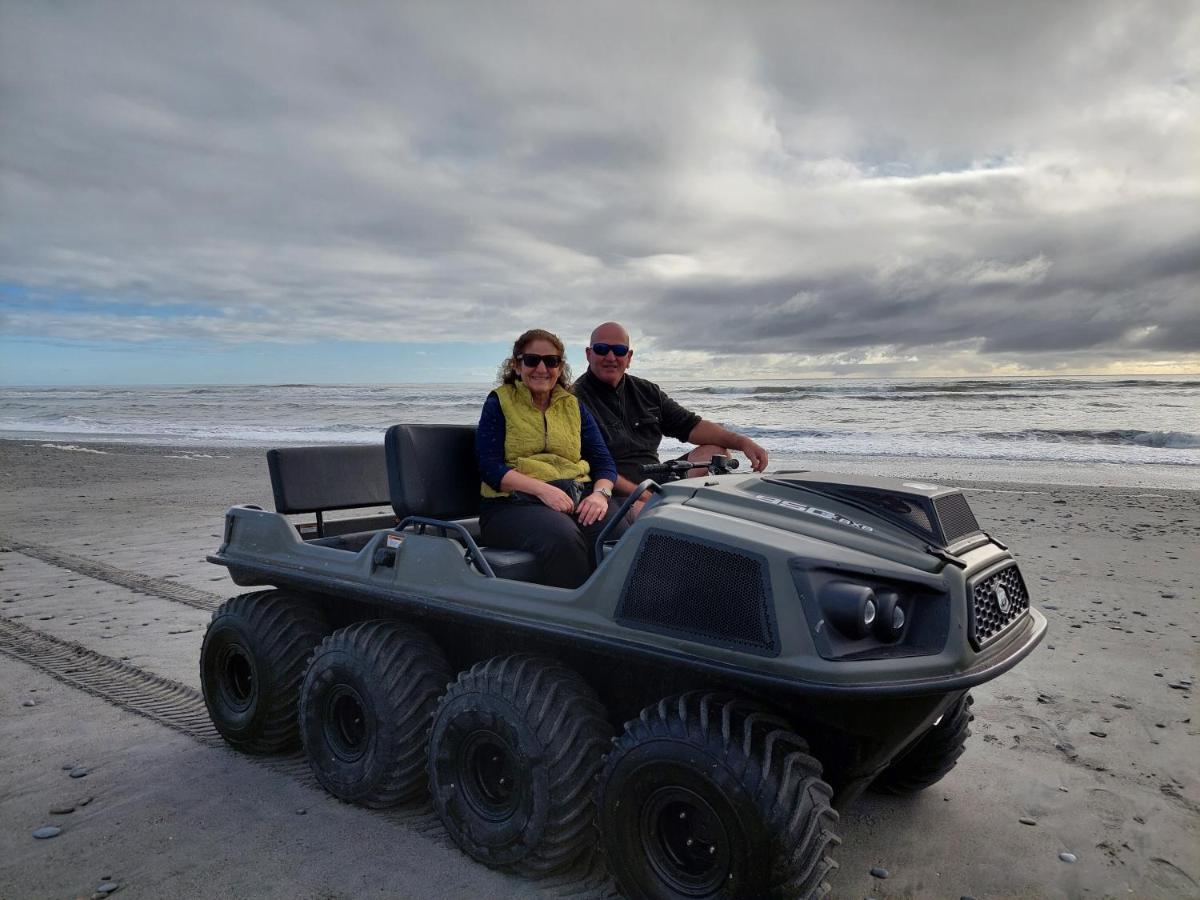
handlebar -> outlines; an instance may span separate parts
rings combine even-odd
[[[739,464],[737,459],[720,455],[714,455],[707,463],[682,459],[671,460],[663,463],[642,466],[642,477],[671,481],[681,479],[690,471],[697,468],[707,468],[710,474],[719,475],[728,473],[738,468]]]

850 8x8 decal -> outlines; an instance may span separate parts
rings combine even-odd
[[[797,502],[764,495],[755,495],[756,500],[829,520],[839,524],[866,532],[875,531],[871,526],[857,522],[831,511]]]

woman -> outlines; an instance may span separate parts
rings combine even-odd
[[[482,540],[486,546],[532,551],[542,564],[543,583],[568,589],[581,585],[592,571],[594,541],[617,507],[610,502],[617,470],[594,419],[569,391],[571,380],[561,340],[547,330],[531,329],[515,340],[512,356],[500,367],[500,385],[489,394],[482,411],[476,435],[476,453],[482,476],[480,522]]]

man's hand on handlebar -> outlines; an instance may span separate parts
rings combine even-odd
[[[686,477],[687,473],[695,469],[705,469],[712,474],[723,474],[738,468],[738,460],[718,455],[709,460],[707,464],[703,461],[682,459],[672,460],[654,465],[647,465],[642,467],[642,476],[657,479],[674,480]]]

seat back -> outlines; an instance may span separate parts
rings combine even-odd
[[[283,447],[269,450],[267,456],[276,511],[287,515],[388,505],[390,499],[386,459],[383,447],[378,445],[346,446]]]
[[[404,424],[392,426],[386,433],[385,445],[391,504],[400,520],[412,515],[448,520],[471,518],[478,515],[480,502],[480,478],[475,451],[475,427],[470,425]]]

